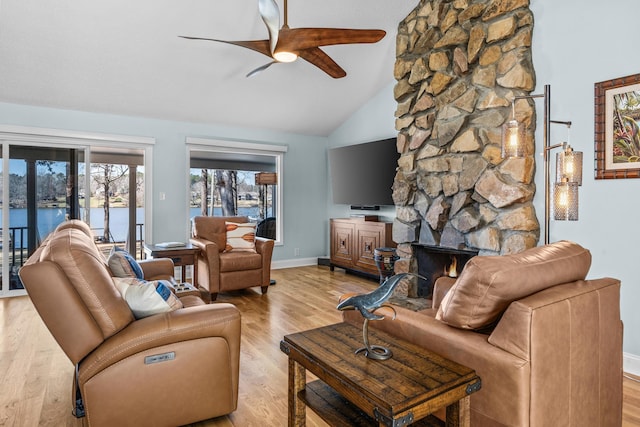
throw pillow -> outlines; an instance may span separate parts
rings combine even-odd
[[[171,291],[169,282],[163,280],[149,281],[141,280],[134,278],[127,278],[113,277],[112,279],[116,287],[129,306],[136,319],[140,319],[149,316],[160,313],[169,312],[183,307],[182,303]]]
[[[233,251],[256,252],[255,247],[255,239],[256,223],[243,223],[225,222],[226,228],[227,239],[225,251],[229,252]]]
[[[112,249],[107,262],[112,274],[112,276],[124,278],[130,277],[131,278],[144,279],[144,274],[140,266],[133,256],[132,256],[126,251],[115,246]]]
[[[451,326],[465,329],[480,330],[488,327],[495,323],[512,302],[556,285],[585,279],[591,264],[591,253],[576,243],[562,241],[555,243],[530,249],[517,254],[498,256],[476,256],[466,263],[462,273],[443,299],[437,313],[436,318]]]

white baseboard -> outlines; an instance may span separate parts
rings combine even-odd
[[[312,257],[310,258],[297,258],[285,260],[273,261],[272,260],[271,267],[273,270],[280,269],[298,267],[314,265],[317,265],[318,261],[318,257]]]
[[[640,356],[628,353],[623,353],[623,370],[628,373],[636,376],[640,376]]]

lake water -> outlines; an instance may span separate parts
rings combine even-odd
[[[37,221],[39,236],[41,240],[43,239],[61,223],[65,220],[65,208],[39,208],[37,211]],[[125,241],[128,227],[128,214],[129,208],[110,208],[110,228],[114,241]],[[10,208],[10,228],[27,226],[27,208]],[[102,233],[104,220],[104,210],[101,208],[91,208],[90,215],[91,224],[98,236]],[[249,208],[242,207],[238,208],[238,215],[248,216],[254,218],[258,218],[258,207],[251,207]],[[136,224],[144,224],[144,208],[136,208]],[[17,248],[22,248],[22,240],[18,232],[12,244]],[[200,215],[200,208],[190,208],[190,217]],[[222,213],[220,208],[214,208],[214,216],[221,216]],[[84,213],[84,209],[81,209],[81,218]],[[3,217],[0,211],[0,222]],[[24,237],[26,248],[26,233]]]

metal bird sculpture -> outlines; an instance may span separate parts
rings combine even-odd
[[[337,307],[338,311],[354,309],[359,311],[365,319],[372,320],[381,320],[385,316],[377,315],[374,312],[383,305],[386,300],[391,296],[394,290],[403,278],[411,275],[418,276],[412,273],[402,273],[386,278],[381,285],[373,291],[369,293],[352,296],[339,303]]]
[[[337,310],[358,310],[364,318],[363,329],[363,339],[365,346],[356,350],[355,353],[363,352],[368,358],[376,360],[386,360],[392,357],[392,352],[387,348],[376,345],[370,345],[368,338],[368,323],[372,320],[382,320],[384,316],[375,314],[376,310],[385,305],[385,301],[390,297],[401,280],[408,276],[413,276],[424,279],[426,279],[419,275],[411,273],[401,273],[387,278],[380,286],[370,293],[357,295],[349,297],[342,301],[337,306]],[[394,313],[395,320],[395,309],[387,305]]]

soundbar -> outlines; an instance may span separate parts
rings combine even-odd
[[[365,210],[376,211],[380,210],[380,206],[376,205],[352,205],[349,207],[353,210]]]

